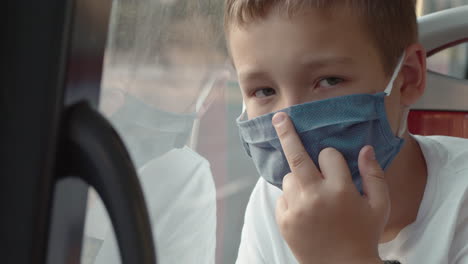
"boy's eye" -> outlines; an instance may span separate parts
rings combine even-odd
[[[275,94],[276,94],[275,90],[272,88],[261,88],[263,89],[258,89],[255,93],[255,97],[260,98],[262,98],[274,95]]]
[[[329,78],[325,78],[320,81],[319,84],[322,87],[331,87],[339,84],[340,83],[344,81],[342,78],[334,77],[327,77]]]

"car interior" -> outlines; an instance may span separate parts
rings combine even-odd
[[[205,238],[199,229],[205,223],[215,247],[211,249],[214,263],[235,263],[247,202],[259,176],[253,164],[242,148],[235,120],[241,113],[242,97],[224,42],[222,20],[224,1],[218,0],[99,0],[58,0],[36,1],[8,1],[5,45],[5,74],[0,107],[5,124],[2,128],[1,189],[2,204],[1,233],[2,263],[79,263],[83,264],[118,263],[129,264],[184,263],[187,252],[182,248],[197,248]],[[421,135],[441,135],[468,138],[468,0],[427,0],[418,2],[419,39],[427,51],[428,61],[427,87],[424,95],[411,109],[408,119],[410,133]],[[147,135],[143,128],[159,132]],[[123,109],[131,109],[133,114],[122,113]],[[129,121],[137,123],[137,127],[130,127]],[[140,155],[147,157],[139,163]],[[183,228],[178,223],[190,225]]]

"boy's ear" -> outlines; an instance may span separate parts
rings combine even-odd
[[[413,104],[423,95],[426,85],[426,52],[423,46],[419,43],[415,43],[406,48],[406,58],[402,66],[401,74],[403,75],[403,82],[400,87],[401,103],[402,105],[409,106]]]

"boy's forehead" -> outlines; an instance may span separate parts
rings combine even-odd
[[[354,16],[348,12],[341,12],[337,9],[338,13],[331,16],[322,14],[320,9],[312,9],[293,16],[275,15],[271,14],[261,20],[240,26],[232,26],[228,33],[229,46],[234,64],[238,70],[239,64],[247,61],[261,63],[262,58],[269,57],[294,56],[298,63],[306,65],[316,65],[331,62],[343,64],[353,62],[357,56],[370,56],[377,52],[360,18]]]

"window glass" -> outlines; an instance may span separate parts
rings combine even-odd
[[[463,6],[468,4],[468,0],[417,0],[418,12],[419,15],[422,15],[431,13],[439,11],[446,9]]]
[[[120,134],[136,166],[149,211],[159,263],[191,264],[196,263],[234,263],[237,255],[245,208],[250,194],[258,177],[255,169],[245,153],[240,142],[235,121],[242,108],[242,100],[233,71],[229,63],[223,35],[223,0],[147,0],[114,0],[102,82],[100,109]],[[119,251],[108,216],[98,196],[91,190],[89,199],[82,256],[82,264],[120,263]]]
[[[432,71],[443,74],[460,79],[468,79],[468,44],[462,44],[439,52],[428,58],[427,63],[427,68]]]
[[[460,79],[468,79],[468,44],[462,44],[442,51],[428,58],[427,65],[428,69],[440,73]],[[446,9],[458,7],[465,5],[468,5],[468,0],[427,0],[421,1],[418,2],[418,14],[421,15],[428,14]]]

